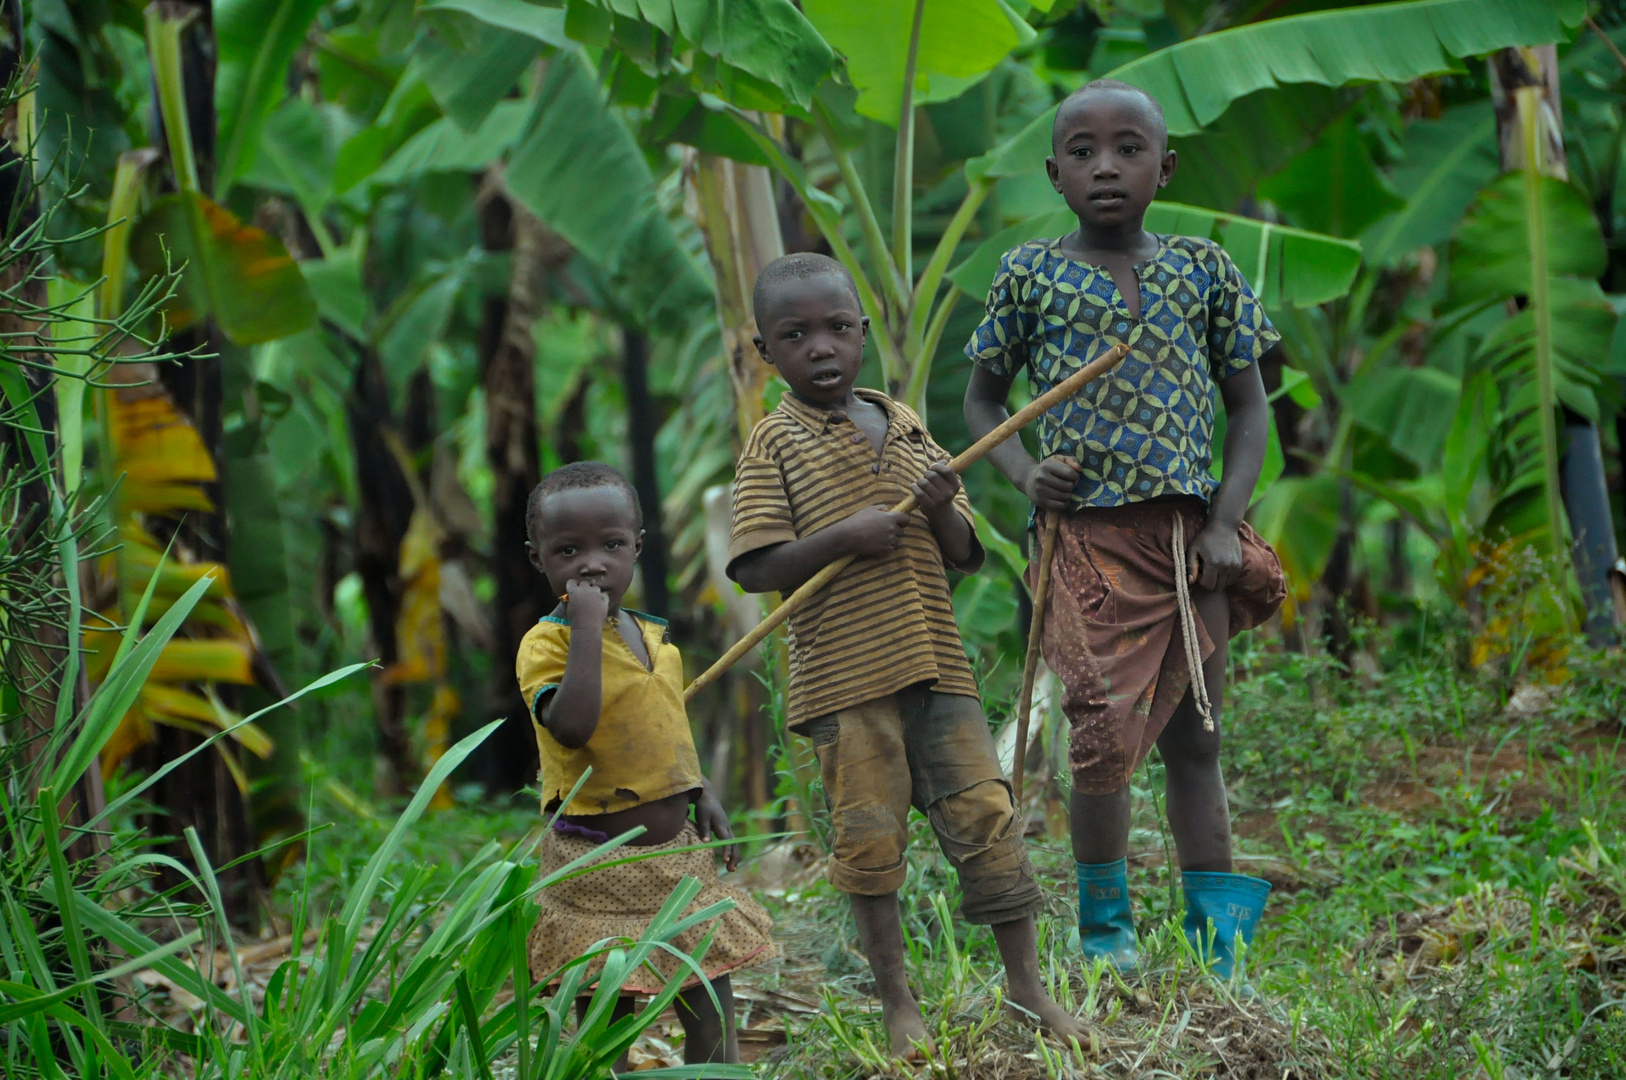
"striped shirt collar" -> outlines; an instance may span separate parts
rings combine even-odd
[[[824,434],[835,424],[849,421],[845,411],[838,408],[823,408],[804,401],[791,392],[786,392],[781,398],[778,409],[813,433]],[[888,418],[888,434],[924,433],[925,429],[914,412],[901,405],[882,392],[860,387],[853,390],[856,397],[880,406]]]

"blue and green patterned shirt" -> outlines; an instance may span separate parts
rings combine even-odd
[[[1211,467],[1216,382],[1245,370],[1281,339],[1252,291],[1221,246],[1208,239],[1159,235],[1157,253],[1134,268],[1140,283],[1141,317],[1133,319],[1107,270],[1069,258],[1054,240],[1030,242],[1005,253],[991,287],[985,316],[965,349],[972,361],[1005,379],[1014,379],[1025,365],[1035,397],[1124,340],[1132,350],[1111,375],[1091,381],[1082,392],[1041,417],[1036,428],[1042,457],[1063,453],[1078,459],[1083,471],[1073,494],[1073,508],[1118,506],[1176,493],[1209,499],[1217,485]]]

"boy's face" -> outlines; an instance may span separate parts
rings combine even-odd
[[[870,319],[862,314],[852,288],[841,276],[833,273],[785,281],[776,287],[765,309],[766,321],[753,341],[766,362],[775,366],[793,392],[805,401],[822,406],[838,406],[848,401],[862,365],[862,354]]]
[[[632,580],[643,537],[632,501],[625,491],[611,485],[591,488],[558,490],[545,497],[527,548],[532,565],[546,576],[555,594],[564,598],[572,582],[591,583],[603,590],[609,599],[612,610],[617,609]]]
[[[1170,181],[1176,165],[1176,153],[1166,150],[1166,130],[1148,102],[1140,94],[1106,88],[1063,102],[1054,125],[1053,156],[1047,159],[1047,170],[1053,186],[1084,225],[1106,228],[1138,225],[1157,191]]]

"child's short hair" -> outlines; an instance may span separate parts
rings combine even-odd
[[[761,326],[767,298],[774,289],[788,281],[809,279],[826,276],[836,276],[842,280],[857,303],[858,297],[855,281],[846,267],[837,260],[823,254],[812,252],[797,252],[777,258],[763,268],[755,282],[752,299],[754,320]]]
[[[619,470],[606,464],[595,462],[579,462],[565,465],[549,473],[532,489],[527,502],[525,522],[527,537],[535,534],[543,504],[548,496],[564,490],[584,490],[606,487],[618,488],[627,495],[633,507],[638,527],[643,527],[643,513],[636,489]]]
[[[1167,142],[1167,125],[1163,109],[1157,98],[1144,88],[1125,81],[1111,78],[1098,78],[1087,83],[1067,95],[1061,102],[1061,106],[1097,91],[1109,91],[1126,92],[1140,97],[1148,103],[1152,112],[1163,131],[1165,146]],[[1056,114],[1058,121],[1062,112],[1062,108],[1058,107]],[[1055,128],[1053,124],[1052,140],[1054,146]]]

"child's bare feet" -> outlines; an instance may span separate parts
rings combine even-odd
[[[1018,988],[1013,981],[1008,990],[1008,1001],[1037,1016],[1039,1025],[1065,1043],[1069,1040],[1077,1040],[1081,1046],[1088,1047],[1090,1042],[1088,1030],[1084,1024],[1070,1014],[1039,987]]]
[[[1062,1040],[1076,1039],[1083,1045],[1088,1045],[1089,1037],[1087,1028],[1052,999],[1045,990],[1039,975],[1036,948],[1036,928],[1032,916],[1018,920],[995,925],[991,928],[1006,968],[1008,1001],[1037,1017],[1040,1025]]]
[[[933,1045],[925,1025],[919,1005],[911,993],[906,988],[899,1000],[889,1000],[889,995],[881,994],[882,1013],[889,1039],[891,1056],[909,1062],[918,1062],[925,1059],[921,1048],[932,1049]]]
[[[909,988],[905,966],[902,932],[897,892],[878,896],[851,895],[850,899],[861,945],[869,961],[881,1004],[892,1056],[907,1061],[922,1061],[921,1046],[932,1046],[918,1003]]]

